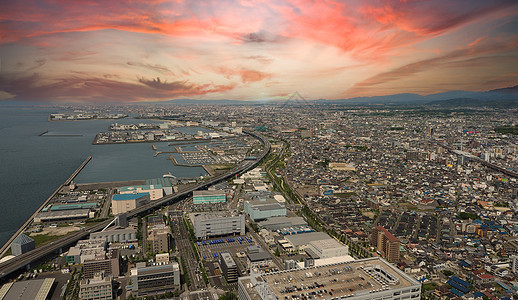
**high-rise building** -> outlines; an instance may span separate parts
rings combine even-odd
[[[113,299],[112,278],[111,276],[104,276],[104,272],[94,274],[93,279],[85,279],[81,280],[80,284],[80,288],[79,295],[81,300],[108,300]]]
[[[221,253],[220,264],[223,274],[228,283],[236,282],[238,278],[238,273],[237,266],[235,262],[231,256],[230,253]]]
[[[400,260],[400,241],[392,234],[386,229],[380,226],[376,226],[372,231],[371,240],[371,245],[379,251],[384,258],[390,262],[396,262]]]
[[[119,276],[120,272],[119,267],[119,254],[118,249],[112,249],[105,254],[94,259],[85,261],[83,266],[84,274],[84,278],[93,278],[96,273],[103,272],[107,275],[112,275],[115,277]]]

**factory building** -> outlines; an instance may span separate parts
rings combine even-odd
[[[15,238],[11,244],[11,249],[12,255],[17,256],[35,249],[35,242],[33,239],[22,233]]]
[[[0,289],[0,300],[21,299],[51,299],[49,294],[55,282],[55,278],[45,278],[47,279],[27,280],[16,282],[12,282],[4,284]]]
[[[79,296],[81,300],[109,300],[113,299],[112,276],[105,276],[103,272],[94,274],[94,278],[88,279],[81,279],[80,285]]]
[[[333,238],[328,239],[311,241],[306,251],[312,258],[319,259],[324,259],[336,257],[340,257],[349,255],[349,250],[348,246],[342,244]]]
[[[145,204],[149,202],[150,198],[149,193],[132,193],[128,194],[117,194],[113,195],[112,200],[111,207],[113,215],[124,213],[132,210]]]
[[[193,204],[215,203],[227,202],[226,201],[226,195],[225,191],[219,190],[210,190],[205,191],[194,191],[193,194]]]
[[[178,179],[174,178],[157,178],[155,179],[148,179],[145,181],[145,185],[155,185],[153,186],[161,185],[164,193],[165,195],[169,195],[176,191],[174,185],[177,184]]]
[[[385,228],[380,226],[377,226],[373,228],[371,235],[371,245],[375,248],[380,252],[382,256],[390,262],[396,262],[400,261],[400,241],[391,233]]]
[[[309,293],[315,292],[320,298],[335,299],[349,298],[358,300],[377,299],[420,299],[421,293],[421,284],[380,257],[374,257],[349,262],[335,263],[320,266],[269,273],[253,273],[249,276],[238,278],[238,300],[250,300],[291,299],[302,298]]]
[[[130,228],[126,228],[124,229],[116,229],[103,231],[99,232],[95,232],[90,234],[90,239],[94,240],[98,240],[100,239],[104,240],[108,242],[130,242],[137,241],[137,236],[136,229]]]
[[[233,211],[229,212],[225,211],[217,211],[219,212],[198,213],[194,213],[189,215],[194,228],[195,234],[198,239],[205,239],[212,236],[220,236],[233,234],[244,235],[245,233],[245,216],[237,211]]]
[[[281,203],[273,198],[267,198],[259,197],[254,199],[250,199],[244,202],[244,210],[250,217],[254,222],[259,220],[263,220],[271,217],[282,216],[286,216],[287,211],[286,208],[285,203]]]
[[[323,232],[310,232],[308,233],[304,233],[293,235],[288,235],[284,237],[284,240],[279,240],[278,243],[284,248],[290,249],[296,252],[306,250],[309,246],[312,241],[317,241],[330,239],[331,237],[327,234]]]
[[[132,291],[139,296],[163,293],[169,291],[173,291],[180,288],[180,270],[178,262],[173,262],[170,264],[146,267],[137,265],[136,268],[131,269]]]
[[[271,255],[267,252],[263,250],[260,246],[250,246],[248,247],[247,248],[247,264],[249,269],[255,268],[258,267],[266,267],[270,265],[273,261]]]
[[[124,194],[145,193],[149,193],[151,201],[156,200],[162,198],[164,194],[162,185],[158,184],[156,185],[147,185],[133,186],[129,186],[121,187],[119,191],[120,194]]]
[[[237,265],[231,256],[230,253],[221,253],[220,258],[220,264],[223,274],[225,278],[228,283],[236,282],[238,279],[238,272]]]
[[[49,222],[66,222],[84,220],[88,219],[89,217],[93,217],[96,213],[88,209],[73,209],[69,210],[44,211],[37,213],[34,219],[34,223]]]

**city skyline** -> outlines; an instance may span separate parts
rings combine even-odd
[[[312,1],[202,1],[90,2],[86,4],[68,1],[19,1],[2,4],[0,15],[0,100],[56,102],[135,102],[160,101],[183,98],[200,99],[277,100],[298,91],[308,99],[342,99],[360,96],[373,96],[402,93],[430,94],[454,90],[483,91],[516,85],[518,77],[515,68],[518,56],[518,4],[514,1],[429,1]]]

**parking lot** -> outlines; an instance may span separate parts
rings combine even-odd
[[[221,237],[200,241],[195,244],[197,248],[208,275],[214,285],[220,288],[226,287],[231,289],[237,287],[236,283],[229,284],[222,278],[223,276],[219,262],[221,253],[230,253],[238,267],[238,272],[240,276],[247,274],[246,265],[246,248],[250,246],[257,245],[251,236],[229,236],[227,237]]]

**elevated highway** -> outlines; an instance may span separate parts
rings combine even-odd
[[[128,218],[147,215],[154,211],[192,196],[192,191],[205,189],[210,186],[245,172],[257,166],[271,150],[271,146],[268,140],[261,135],[247,131],[243,132],[256,138],[262,142],[263,146],[263,150],[256,160],[252,161],[247,161],[224,174],[219,175],[179,193],[169,195],[137,208],[127,213]],[[109,224],[113,220],[107,220],[86,228],[55,241],[37,248],[0,264],[0,279],[16,271],[53,254],[60,253],[65,248],[86,237],[91,233],[101,230]]]

